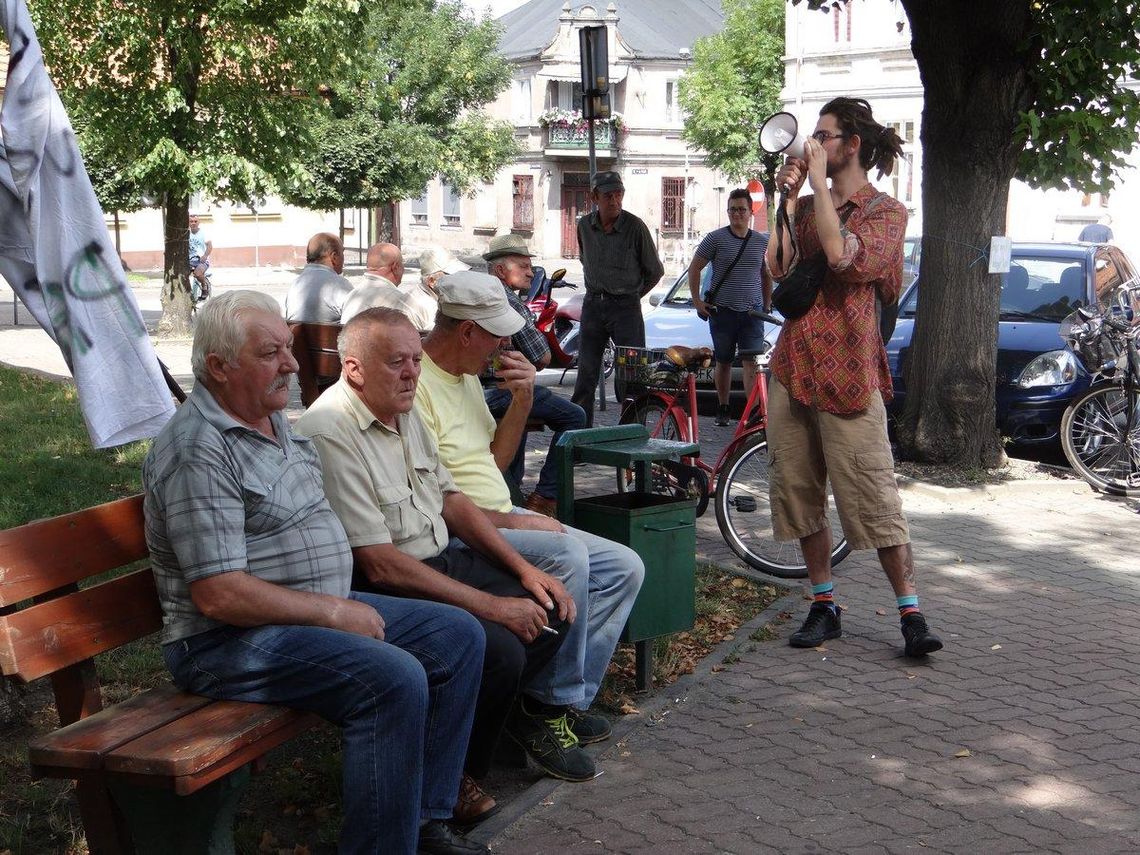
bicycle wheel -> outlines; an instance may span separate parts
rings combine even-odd
[[[1066,409],[1061,421],[1061,436],[1064,453],[1072,466],[1093,488],[1112,495],[1140,496],[1140,392],[1127,390],[1118,383],[1103,383],[1090,388]]]
[[[709,499],[709,483],[707,473],[696,466],[668,461],[651,466],[649,492],[681,498],[691,498],[697,501],[696,516],[701,517],[707,508]],[[656,397],[648,396],[643,400],[638,401],[621,423],[643,423],[655,438],[674,441],[685,441],[681,426],[674,411],[666,408],[664,402]],[[618,492],[632,491],[634,486],[634,470],[619,467],[616,471],[616,480]]]
[[[602,374],[606,379],[610,378],[614,370],[616,356],[615,353],[615,346],[611,338],[609,339],[603,352],[602,361]]]
[[[803,578],[808,575],[798,541],[779,542],[774,539],[768,493],[769,481],[768,448],[765,435],[761,432],[751,437],[725,464],[718,481],[715,499],[716,518],[722,535],[735,554],[751,567],[781,578]],[[829,486],[828,497],[828,515],[833,538],[831,561],[833,568],[849,554],[850,548],[842,533],[842,529]]]

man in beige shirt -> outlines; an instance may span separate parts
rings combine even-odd
[[[341,323],[345,324],[355,315],[367,308],[378,306],[394,308],[411,315],[413,308],[407,296],[400,288],[404,273],[403,259],[399,247],[389,243],[377,243],[369,248],[366,258],[366,273],[345,299],[341,311]]]
[[[467,757],[465,790],[476,809],[457,805],[456,814],[470,813],[472,821],[487,816],[493,803],[472,781],[485,775],[504,722],[515,741],[542,746],[530,753],[549,774],[568,780],[586,780],[594,776],[593,760],[575,743],[569,744],[543,721],[516,716],[514,699],[555,655],[577,613],[574,601],[554,575],[530,563],[509,545],[485,514],[457,489],[447,469],[440,463],[436,446],[413,407],[422,353],[419,334],[405,315],[391,308],[372,308],[357,315],[343,328],[339,343],[343,376],[297,421],[296,430],[311,437],[321,457],[325,492],[346,530],[355,565],[354,587],[443,602],[466,609],[481,622],[488,637],[483,676]]]

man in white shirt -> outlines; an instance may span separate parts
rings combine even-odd
[[[377,243],[369,248],[366,260],[366,273],[360,282],[346,298],[341,311],[341,323],[345,324],[355,315],[364,309],[378,306],[396,309],[411,316],[412,306],[404,292],[399,288],[404,272],[402,255],[398,247],[389,243]]]
[[[311,238],[306,249],[306,265],[290,287],[285,299],[285,320],[289,323],[305,323],[340,324],[343,304],[353,289],[352,284],[342,275],[344,263],[343,245],[338,237],[330,233],[318,233]]]
[[[420,281],[416,283],[402,282],[400,289],[408,299],[411,311],[408,313],[413,323],[420,332],[429,332],[434,326],[436,313],[438,309],[438,296],[435,289],[436,284],[442,276],[472,269],[445,249],[433,246],[423,251],[420,257]]]

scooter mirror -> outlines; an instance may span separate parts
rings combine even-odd
[[[550,278],[551,282],[554,283],[561,281],[565,276],[567,272],[565,268],[561,268],[554,271]]]

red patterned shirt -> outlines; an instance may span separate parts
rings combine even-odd
[[[785,322],[771,360],[772,372],[795,400],[816,409],[838,414],[858,413],[869,406],[873,392],[880,391],[885,402],[892,398],[892,386],[884,345],[880,338],[875,301],[877,291],[885,305],[897,300],[902,281],[903,246],[907,217],[906,208],[894,198],[876,191],[869,182],[844,204],[854,206],[841,230],[846,243],[841,260],[827,271],[817,301],[803,317]],[[798,198],[795,214],[795,225],[801,258],[810,258],[821,250],[812,196]]]

